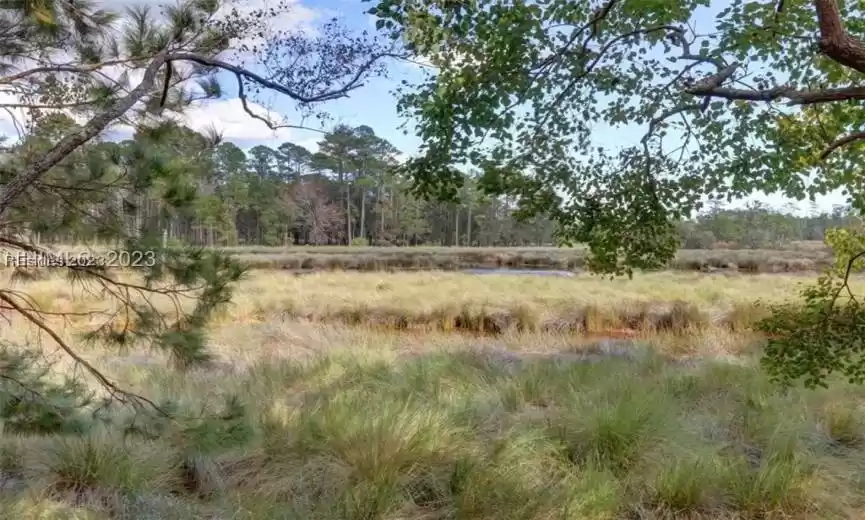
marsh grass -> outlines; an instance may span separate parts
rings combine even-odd
[[[22,436],[7,432],[0,436],[1,472],[17,484],[0,489],[2,518],[245,518],[398,519],[461,518],[493,519],[601,518],[849,518],[863,513],[863,451],[858,404],[865,391],[839,383],[830,391],[777,391],[753,365],[711,361],[682,367],[650,349],[634,359],[610,358],[591,363],[568,362],[553,348],[516,364],[504,362],[500,351],[450,336],[433,337],[423,352],[399,335],[343,328],[325,329],[311,324],[281,325],[286,338],[320,344],[315,353],[286,340],[282,352],[250,353],[248,345],[222,346],[222,355],[239,363],[181,374],[106,351],[97,355],[121,361],[109,365],[111,375],[164,402],[171,399],[179,408],[178,423],[123,433],[130,418],[128,410],[78,436]],[[199,410],[220,411],[232,400],[243,409],[216,419],[198,419]],[[531,336],[513,336],[503,348],[520,357],[519,341],[531,341]]]
[[[434,270],[448,271],[466,269],[487,268],[568,270],[572,271],[585,269],[586,252],[582,249],[552,248],[323,248],[275,248],[251,249],[237,248],[232,251],[239,259],[252,268],[303,270],[415,271]],[[830,264],[832,255],[824,249],[772,250],[719,250],[681,250],[666,268],[671,270],[686,271],[712,271],[721,270],[746,273],[771,273],[812,272]]]
[[[512,332],[542,332],[589,336],[630,336],[672,332],[686,335],[701,334],[707,330],[739,333],[747,330],[767,313],[765,304],[795,299],[800,288],[812,278],[795,275],[727,276],[669,272],[638,275],[633,279],[608,280],[588,275],[555,279],[542,277],[445,273],[317,273],[299,277],[280,271],[253,271],[239,286],[232,305],[218,318],[223,323],[280,321],[301,319],[328,324],[347,324],[391,330],[462,332],[484,335],[499,335]],[[81,287],[70,287],[64,279],[55,276],[28,284],[28,291],[43,309],[55,312],[80,312],[110,305],[100,294],[89,294]],[[167,313],[175,308],[170,302],[151,299]],[[70,321],[82,326],[88,323],[86,319],[74,318]],[[862,280],[855,280],[854,289],[861,292]]]
[[[393,247],[293,246],[285,247],[239,246],[218,248],[235,256],[250,267],[257,269],[383,271],[455,270],[477,268],[580,270],[585,267],[586,252],[585,248],[527,247],[496,247],[482,248],[422,246],[416,247]],[[795,244],[780,250],[745,249],[681,250],[666,268],[673,270],[688,271],[713,271],[718,270],[747,273],[771,273],[812,272],[830,264],[832,255],[821,242],[805,245]],[[96,254],[107,249],[105,245],[81,246],[56,245],[53,250],[75,252],[90,251]],[[0,258],[8,258],[5,252],[0,248]]]
[[[801,278],[789,276],[724,277],[661,273],[612,282],[586,277],[555,279],[435,274],[329,273],[298,277],[279,272],[255,272],[241,284],[234,306],[212,326],[213,365],[184,372],[171,370],[164,353],[138,350],[120,351],[101,345],[79,345],[84,356],[125,387],[151,397],[174,416],[173,423],[115,408],[89,422],[80,434],[25,434],[9,423],[0,428],[0,518],[175,519],[359,519],[414,520],[442,519],[795,518],[856,518],[865,514],[865,419],[861,406],[865,389],[836,382],[830,390],[782,392],[768,382],[755,363],[762,341],[747,330],[756,296],[774,302],[794,295]],[[48,310],[87,309],[105,302],[50,277],[27,287]],[[635,310],[661,317],[671,326],[629,329],[627,342],[566,329],[543,327],[544,320],[585,316],[586,331],[634,326]],[[0,338],[35,351],[41,338],[13,319]],[[524,324],[480,335],[484,321],[505,315]],[[83,322],[57,323],[64,337],[73,342]],[[75,369],[59,355],[56,377],[73,374]],[[393,325],[376,321],[384,310],[393,310]]]

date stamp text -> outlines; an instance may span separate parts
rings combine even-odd
[[[57,267],[89,267],[112,268],[136,268],[151,267],[156,264],[157,258],[155,251],[136,251],[78,252],[39,253],[24,251],[3,252],[3,262],[5,267],[29,267],[34,268]]]

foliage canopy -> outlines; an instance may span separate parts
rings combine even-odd
[[[402,112],[418,119],[423,154],[410,164],[422,192],[454,196],[459,179],[448,167],[469,162],[484,169],[483,185],[489,190],[517,195],[526,211],[552,210],[563,228],[562,239],[590,244],[596,270],[615,273],[662,266],[675,252],[672,222],[700,208],[708,198],[739,198],[755,191],[778,192],[799,200],[843,188],[856,209],[865,209],[865,193],[855,166],[861,153],[854,131],[862,118],[850,103],[865,95],[854,83],[858,58],[849,55],[857,44],[845,30],[836,1],[792,2],[734,0],[726,5],[706,0],[628,0],[535,2],[486,0],[435,3],[426,0],[383,0],[370,10],[393,37],[430,62],[434,70],[422,85],[403,91]],[[596,142],[591,134],[605,127],[621,130],[625,142]],[[862,13],[850,5],[843,12],[853,31]]]
[[[488,192],[514,194],[527,214],[548,210],[560,225],[562,241],[589,244],[592,269],[616,275],[665,265],[676,252],[675,221],[691,215],[708,201],[739,198],[760,190],[802,200],[840,190],[857,213],[865,211],[865,176],[861,174],[863,113],[859,103],[865,96],[859,75],[865,72],[865,45],[857,37],[865,18],[860,4],[831,0],[796,2],[780,0],[687,0],[469,1],[379,0],[369,12],[379,18],[379,27],[432,65],[424,83],[402,91],[401,111],[417,119],[423,153],[408,164],[420,192],[454,197],[461,178],[453,174],[452,165],[470,163],[483,169],[480,183]],[[861,381],[862,311],[850,293],[850,305],[838,306],[835,301],[846,285],[847,270],[830,272],[805,295],[804,310],[779,312],[765,327],[775,333],[766,360],[781,380],[805,377],[810,384],[821,384],[829,371],[839,370]],[[606,128],[628,137],[622,142],[600,142],[591,135]],[[842,263],[857,253],[846,246],[838,251]],[[821,316],[829,314],[835,325],[828,328]],[[838,237],[827,237],[835,247]]]

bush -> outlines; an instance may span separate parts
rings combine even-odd
[[[851,382],[857,384],[865,383],[865,308],[857,298],[849,284],[851,274],[865,270],[865,234],[849,230],[837,229],[826,232],[826,242],[835,252],[835,263],[824,272],[815,285],[807,287],[801,291],[804,302],[771,306],[771,314],[756,327],[767,334],[769,338],[762,364],[776,381],[786,385],[802,378],[807,387],[825,387],[828,376],[836,372],[848,377]]]

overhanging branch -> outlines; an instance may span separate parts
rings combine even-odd
[[[857,132],[838,139],[831,144],[820,154],[820,160],[825,159],[836,150],[842,147],[846,146],[855,142],[865,140],[865,132]]]
[[[243,77],[239,74],[235,74],[238,87],[238,98],[240,99],[243,110],[251,117],[264,123],[270,129],[274,131],[281,129],[297,129],[314,131],[322,133],[327,133],[324,130],[307,127],[303,125],[277,124],[273,122],[269,119],[254,112],[249,105],[245,89]]]
[[[301,94],[285,86],[268,79],[247,69],[233,65],[224,61],[193,53],[173,53],[167,57],[165,61],[190,61],[208,67],[216,68],[231,72],[237,76],[248,79],[268,89],[282,94],[296,101],[306,104],[328,101],[346,97],[348,93],[363,86],[362,80],[363,76],[379,60],[385,57],[402,57],[389,52],[376,54],[369,58],[344,85],[312,95]]]
[[[61,139],[54,147],[19,173],[7,184],[0,188],[0,218],[6,212],[16,199],[43,175],[73,151],[98,135],[109,125],[123,116],[137,103],[153,92],[159,70],[165,65],[173,61],[187,61],[208,67],[221,69],[235,74],[240,82],[245,78],[267,89],[283,94],[298,102],[306,104],[321,102],[347,97],[348,93],[362,86],[363,76],[383,57],[400,57],[389,52],[375,54],[362,64],[355,73],[343,85],[311,95],[302,94],[251,71],[214,58],[187,52],[157,54],[149,63],[139,84],[125,96],[115,101],[110,107],[94,116],[84,126]],[[0,84],[9,83],[33,74],[62,71],[85,73],[106,66],[110,61],[90,66],[75,67],[65,65],[53,67],[40,67],[0,79]],[[263,121],[273,128],[273,123],[249,110],[244,93],[241,99],[245,111],[253,117]],[[117,60],[118,63],[126,63],[132,60]]]
[[[756,90],[721,87],[723,83],[729,79],[740,65],[735,63],[724,67],[716,64],[718,69],[717,73],[702,80],[685,90],[687,93],[699,96],[714,97],[730,100],[761,101],[771,102],[786,99],[789,105],[806,105],[833,102],[865,99],[865,86],[856,86],[810,91],[801,91],[788,86],[781,86],[769,89]],[[821,52],[838,63],[865,74],[865,44],[849,34],[844,26],[836,0],[814,0],[820,34],[819,45]],[[680,38],[684,59],[694,59],[684,44],[684,39]]]
[[[0,218],[10,207],[16,198],[48,171],[76,149],[101,133],[106,127],[119,118],[129,110],[144,97],[152,91],[158,71],[166,63],[166,55],[162,54],[154,58],[145,70],[144,76],[138,86],[125,96],[115,101],[111,106],[92,118],[84,126],[61,139],[55,146],[38,159],[30,164],[19,173],[7,184],[0,189]]]

